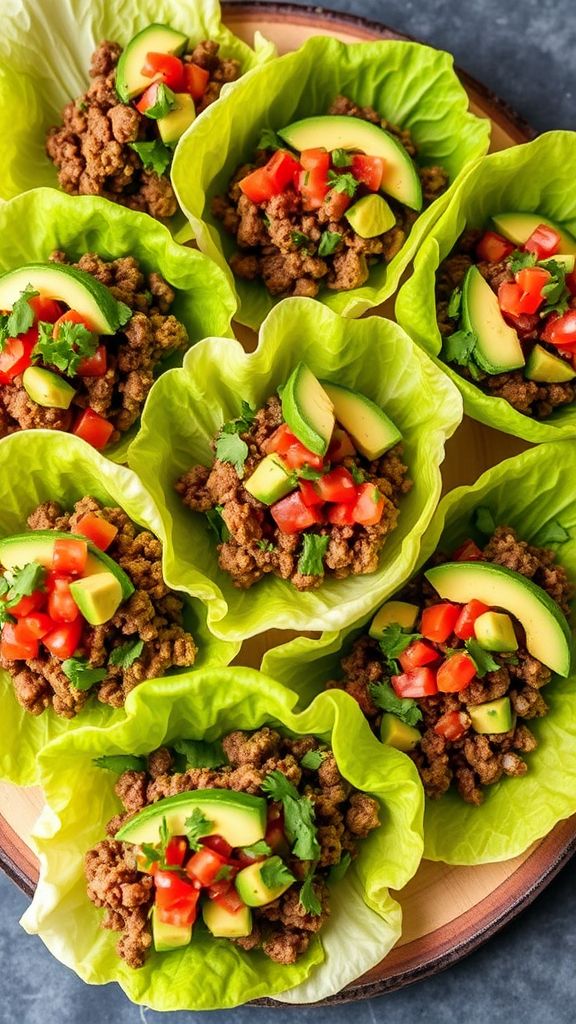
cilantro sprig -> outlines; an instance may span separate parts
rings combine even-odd
[[[178,106],[175,94],[165,83],[161,82],[157,84],[154,103],[143,112],[145,116],[151,119],[157,120],[164,117]]]
[[[476,668],[477,675],[482,678],[487,674],[498,670],[500,666],[495,660],[490,652],[482,648],[475,638],[471,638],[465,641],[465,647]]]
[[[421,639],[421,634],[405,632],[398,623],[392,623],[385,627],[379,640],[380,647],[386,667],[391,674],[397,674],[399,670],[396,660],[406,649],[413,641]]]
[[[108,664],[124,668],[129,668],[137,659],[141,654],[144,648],[144,641],[140,639],[135,639],[126,642],[118,647],[114,648],[110,655]]]
[[[130,148],[137,153],[141,160],[145,170],[150,170],[154,172],[159,176],[163,175],[170,165],[173,155],[173,151],[158,139],[153,141],[134,142],[129,144]]]
[[[262,790],[273,800],[281,802],[284,810],[284,824],[286,835],[291,845],[293,854],[301,860],[315,860],[319,858],[321,850],[316,835],[316,827],[314,823],[314,806],[309,798],[301,796],[291,782],[279,770],[274,770],[266,776],[261,786]]]
[[[104,680],[108,674],[106,668],[92,668],[86,658],[77,658],[73,657],[67,659],[62,662],[62,670],[71,683],[74,688],[81,691],[87,691],[95,684]]]
[[[355,195],[360,183],[351,172],[342,173],[338,173],[332,170],[328,172],[328,180],[331,189],[339,193],[342,193],[351,198]]]
[[[179,739],[172,744],[175,751],[185,757],[187,768],[216,768],[227,764],[228,760],[223,750],[222,743],[218,740],[213,741],[201,740]]]
[[[223,543],[230,539],[230,532],[222,516],[223,509],[223,505],[218,505],[213,508],[206,511],[205,514],[208,524],[209,529],[214,533],[219,543]]]
[[[330,539],[328,535],[324,536],[304,533],[303,536],[301,552],[298,561],[298,572],[303,575],[318,576],[324,575],[324,566],[323,559],[327,549]]]
[[[36,562],[31,562],[22,567],[5,571],[4,576],[0,578],[0,597],[6,597],[4,608],[8,610],[16,606],[23,597],[29,596],[39,590],[44,590],[46,571],[45,567]]]
[[[220,461],[230,463],[235,469],[240,479],[244,476],[245,462],[249,453],[248,446],[240,435],[248,431],[255,417],[255,410],[246,402],[242,400],[240,416],[231,421],[226,422],[221,428],[216,443],[216,456]]]
[[[290,884],[296,880],[295,877],[284,863],[280,857],[276,855],[263,862],[260,872],[264,885],[271,889],[285,885]]]
[[[103,755],[92,759],[94,764],[100,768],[108,770],[120,775],[127,771],[145,771],[147,766],[146,758],[133,755]]]
[[[413,727],[417,725],[422,719],[422,713],[415,700],[408,698],[399,698],[394,692],[389,682],[384,682],[369,684],[369,693],[375,705],[385,712],[393,714],[406,724]]]
[[[308,770],[318,770],[323,762],[327,755],[327,751],[317,750],[310,750],[304,754],[300,761],[300,766]]]
[[[337,249],[342,237],[341,233],[337,232],[324,231],[321,236],[318,248],[318,255],[321,257],[332,255]]]
[[[200,847],[200,839],[205,836],[210,834],[213,824],[210,820],[206,818],[202,811],[197,806],[188,818],[184,822],[185,833],[190,845],[191,849],[198,850]]]
[[[38,340],[31,355],[36,360],[41,359],[47,365],[55,367],[67,376],[74,376],[83,360],[92,357],[98,348],[99,339],[83,324],[64,321],[59,324],[56,336],[54,336],[54,324],[39,322],[38,327],[39,331]]]
[[[39,294],[29,283],[14,303],[11,312],[0,316],[0,352],[4,349],[7,340],[18,336],[27,332],[33,324],[35,315],[29,300]]]
[[[322,905],[313,887],[314,877],[314,871],[310,871],[306,877],[300,890],[299,901],[305,912],[312,916],[320,916],[322,912]]]

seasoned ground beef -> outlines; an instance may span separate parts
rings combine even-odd
[[[67,378],[77,390],[69,409],[65,410],[39,405],[30,398],[23,385],[21,374],[0,387],[0,437],[24,429],[48,428],[67,431],[73,428],[75,419],[87,406],[115,427],[109,443],[117,441],[138,419],[154,379],[154,370],[158,363],[175,351],[184,349],[189,343],[186,327],[169,311],[176,296],[174,290],[157,272],[145,273],[135,258],[129,256],[106,261],[94,253],[86,253],[74,264],[64,252],[56,251],[49,256],[51,261],[70,265],[88,273],[108,288],[115,299],[128,305],[134,313],[119,333],[113,337],[101,337],[107,353],[107,368],[103,376]],[[49,365],[51,372],[59,373],[58,368]]]
[[[442,692],[416,700],[424,718],[418,727],[422,733],[421,741],[411,755],[419,771],[427,796],[433,799],[439,798],[454,784],[463,800],[478,805],[484,800],[484,787],[498,781],[504,776],[521,776],[529,770],[523,755],[534,750],[538,743],[525,721],[546,715],[548,707],[540,691],[550,680],[552,671],[525,650],[523,634],[518,633],[519,649],[514,655],[492,654],[499,667],[481,678],[475,677],[465,689],[454,693]],[[532,546],[519,539],[511,527],[499,526],[483,548],[481,559],[514,570],[529,578],[545,590],[567,615],[574,590],[564,567],[556,564],[554,551]],[[362,634],[341,662],[342,678],[328,682],[327,687],[345,689],[358,703],[375,731],[379,730],[382,713],[371,695],[370,686],[389,679],[378,640]],[[517,718],[513,729],[506,733],[480,734],[471,730],[470,708],[508,695]],[[462,713],[466,731],[460,739],[450,740],[435,732],[434,728],[442,716],[453,711]],[[424,605],[437,604],[438,596],[423,576],[418,576],[408,586],[403,598]],[[448,561],[443,556],[435,556],[434,563]]]
[[[376,571],[381,550],[388,536],[397,525],[400,501],[412,486],[402,459],[402,448],[399,444],[371,464],[358,455],[344,459],[342,465],[361,470],[366,482],[374,483],[386,500],[380,522],[372,526],[323,524],[305,532],[329,538],[323,561],[324,573],[316,575],[303,574],[298,567],[303,546],[302,533],[287,534],[279,529],[266,506],[247,491],[243,484],[265,456],[265,443],[282,423],[282,412],[280,400],[274,395],[256,414],[251,425],[241,436],[248,446],[249,454],[242,479],[232,464],[216,459],[212,467],[194,466],[176,482],[176,489],[186,506],[195,512],[208,513],[219,512],[229,535],[218,544],[219,567],[229,574],[236,588],[247,589],[269,572],[288,581],[297,589],[303,591],[319,587],[325,576],[342,578]]]
[[[64,512],[57,502],[44,502],[27,517],[30,530],[53,530],[75,532],[78,521],[88,512],[93,512],[117,528],[118,532],[106,553],[129,575],[135,589],[130,598],[120,606],[112,619],[100,626],[86,625],[75,657],[86,659],[91,668],[107,668],[106,677],[87,690],[77,689],[62,670],[62,662],[41,647],[38,657],[28,661],[0,659],[0,663],[11,675],[17,700],[30,714],[41,715],[49,706],[61,717],[71,718],[80,712],[91,696],[116,708],[123,706],[128,693],[144,680],[163,676],[173,668],[188,667],[194,665],[197,649],[192,637],[183,626],[183,602],[163,581],[161,560],[162,550],[160,541],[147,530],[139,530],[121,508],[103,507],[91,496],[77,502],[72,513]],[[109,659],[115,649],[134,641],[143,643],[142,650],[128,667],[111,664]]]
[[[91,84],[85,94],[64,106],[62,126],[49,128],[46,143],[46,152],[58,169],[59,184],[65,192],[75,195],[100,195],[135,210],[145,212],[158,219],[170,218],[177,212],[177,202],[169,178],[169,170],[159,175],[131,147],[131,143],[152,142],[159,137],[155,120],[143,115],[134,106],[120,102],[115,89],[116,67],[123,49],[117,43],[104,40],[93,54],[90,69]],[[238,78],[240,73],[239,61],[232,59],[222,59],[218,56],[219,44],[207,40],[201,42],[182,58],[209,71],[210,77],[203,98],[195,103],[198,114],[218,97],[223,85]]]
[[[466,365],[454,364],[454,368],[466,379],[471,381],[490,396],[504,399],[515,409],[524,415],[540,420],[546,420],[555,409],[573,403],[576,397],[576,389],[573,382],[546,383],[527,379],[522,369],[493,374],[485,373],[472,364],[472,370]],[[449,317],[448,310],[450,297],[455,288],[459,288],[470,266],[475,265],[497,294],[500,284],[515,282],[515,278],[507,258],[497,262],[489,262],[478,259],[475,248],[483,232],[479,231],[466,231],[459,240],[453,251],[439,267],[436,282],[436,299],[438,327],[443,338],[447,338],[457,330],[457,317]],[[541,335],[545,322],[537,313],[532,315],[524,314],[509,321],[516,330],[526,357],[537,342],[556,356],[561,356],[561,352],[556,346],[547,344]],[[576,296],[571,296],[567,308],[576,309]]]
[[[342,193],[331,189],[319,209],[306,210],[299,192],[291,188],[265,202],[255,204],[239,189],[239,181],[257,167],[263,166],[273,155],[273,150],[259,150],[253,163],[242,165],[235,173],[226,196],[214,197],[212,211],[234,237],[239,248],[229,262],[236,276],[249,280],[262,279],[268,291],[275,296],[297,295],[315,297],[323,285],[332,290],[351,290],[367,282],[371,265],[377,262],[390,262],[402,246],[418,214],[394,200],[387,199],[396,217],[396,224],[383,234],[370,238],[361,238],[346,220]],[[408,130],[403,130],[386,121],[371,107],[361,108],[344,96],[337,96],[327,113],[357,117],[379,125],[398,139],[411,157],[416,158],[416,150]],[[428,205],[448,187],[448,176],[441,166],[418,168],[423,188],[424,204]],[[327,254],[320,245],[321,236],[327,232],[341,236],[333,252]],[[362,185],[353,201],[362,196]]]
[[[346,855],[357,856],[359,841],[379,826],[379,805],[373,797],[355,790],[340,774],[333,754],[312,736],[287,738],[275,730],[265,726],[253,733],[235,731],[223,738],[222,745],[229,764],[220,768],[199,768],[177,771],[173,753],[166,747],[150,754],[146,771],[127,771],[117,780],[116,791],[125,811],[108,822],[107,831],[112,838],[124,822],[147,806],[167,797],[200,789],[226,789],[262,796],[261,784],[272,771],[281,772],[313,805],[317,838],[321,851],[312,888],[320,903],[320,913],[308,913],[300,901],[302,884],[315,864],[290,854],[288,845],[282,858],[297,880],[274,902],[252,910],[253,928],[249,936],[232,940],[245,951],[260,947],[269,958],[281,964],[291,964],[306,951],[312,936],[322,928],[330,914],[327,878],[328,870]],[[152,877],[137,870],[135,846],[110,838],[102,841],[86,855],[85,864],[89,898],[98,907],[106,910],[101,927],[122,932],[117,948],[118,954],[133,968],[141,967],[152,943],[148,915],[154,899]],[[301,764],[302,758],[312,751],[322,752],[320,768],[310,769]],[[271,815],[279,813],[280,804],[271,804]],[[158,774],[159,764],[165,770]]]

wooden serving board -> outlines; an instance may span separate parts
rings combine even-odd
[[[423,862],[416,876],[398,896],[402,905],[404,921],[402,938],[386,959],[332,1001],[367,998],[404,985],[445,968],[473,950],[526,907],[551,880],[576,849],[576,816],[563,822],[522,856],[503,863],[470,868]],[[319,8],[270,3],[223,4],[225,22],[234,33],[251,43],[256,29],[275,41],[281,53],[295,49],[313,34],[331,35],[346,42],[405,37],[379,24]],[[38,864],[29,844],[30,833],[43,802],[41,792],[0,783],[0,866],[30,896],[38,879]],[[466,419],[448,444],[443,474],[445,492],[458,485],[471,483],[486,469],[529,447],[523,442]],[[535,134],[499,99],[465,73],[459,72],[470,98],[473,111],[492,119],[492,151],[528,141]],[[270,631],[246,643],[235,662],[258,667],[265,649],[287,640],[292,634]],[[238,336],[248,350],[254,348],[255,336],[245,328],[238,328]],[[393,302],[389,302],[379,312],[392,317]]]

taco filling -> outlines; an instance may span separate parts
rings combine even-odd
[[[225,195],[214,198],[212,210],[235,240],[239,250],[230,259],[231,268],[239,278],[262,281],[272,296],[301,295],[315,297],[322,286],[338,291],[359,288],[368,280],[371,265],[377,262],[389,263],[402,247],[419,212],[448,188],[448,174],[439,166],[420,167],[417,163],[417,150],[408,131],[388,123],[372,107],[360,107],[344,96],[336,97],[327,115],[300,120],[275,133],[267,129],[263,132],[253,162],[239,167]]]
[[[70,514],[53,501],[40,504],[28,518],[29,532],[0,538],[0,664],[11,676],[17,701],[30,713],[38,716],[51,707],[60,717],[73,718],[91,697],[117,708],[123,705],[129,692],[145,679],[163,676],[173,668],[193,665],[196,654],[195,641],[183,626],[183,601],[162,581],[161,542],[147,530],[139,530],[120,507],[102,507],[94,498],[86,497],[77,502]]]
[[[133,968],[141,967],[150,948],[162,953],[191,944],[199,930],[233,942],[247,952],[257,949],[279,964],[292,964],[305,952],[313,935],[321,930],[329,915],[329,885],[343,876],[366,836],[379,825],[377,800],[353,788],[339,773],[334,755],[327,746],[310,736],[289,738],[266,726],[253,733],[236,731],[215,742],[176,741],[173,748],[160,748],[147,757],[107,756],[96,759],[98,766],[122,773],[114,788],[126,811],[108,822],[108,837],[87,853],[85,863],[89,897],[98,908],[105,908],[103,927],[122,933],[116,951]]]
[[[452,253],[439,268],[436,291],[438,325],[443,338],[442,358],[490,396],[504,399],[522,414],[541,420],[547,419],[556,408],[573,403],[576,397],[576,240],[559,227],[537,214],[515,212],[495,215],[488,231],[465,231]]]
[[[326,576],[338,578],[375,572],[383,545],[397,523],[401,498],[412,487],[402,460],[401,434],[385,413],[367,397],[331,382],[319,382],[305,364],[300,362],[281,390],[281,398],[273,395],[258,412],[244,403],[241,417],[223,425],[213,444],[216,458],[212,466],[194,465],[175,485],[186,507],[205,514],[218,540],[219,567],[229,574],[236,587],[247,589],[270,572],[302,591],[319,587]]]
[[[368,635],[360,636],[342,662],[343,677],[327,686],[346,689],[357,701],[381,740],[409,753],[418,768],[428,798],[438,799],[454,785],[462,799],[472,804],[482,804],[486,787],[508,776],[522,776],[529,770],[525,758],[538,744],[527,722],[547,714],[548,706],[541,691],[556,675],[567,677],[570,671],[572,641],[567,619],[573,588],[563,567],[555,563],[555,552],[525,543],[508,526],[498,526],[482,550],[471,539],[452,555],[452,562],[440,556],[396,598],[383,606],[372,621]],[[490,518],[489,509],[476,512]]]

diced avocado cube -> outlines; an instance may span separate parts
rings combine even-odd
[[[514,728],[515,722],[515,716],[509,698],[505,696],[498,699],[479,705],[466,707],[474,729],[479,734],[494,734],[508,732]]]
[[[294,475],[278,455],[274,453],[266,456],[259,464],[254,472],[244,483],[245,489],[256,498],[267,505],[271,505],[295,489],[296,485]]]
[[[154,947],[157,952],[166,952],[186,946],[191,942],[192,934],[192,925],[175,925],[166,923],[159,920],[157,908],[153,906],[151,919],[152,923],[152,932]]]
[[[158,129],[163,142],[168,144],[177,142],[187,129],[194,122],[196,116],[195,105],[191,96],[187,93],[179,94],[175,94],[176,107],[163,117],[159,118],[157,122]]]
[[[369,628],[369,635],[378,640],[382,638],[385,629],[392,624],[397,624],[403,629],[409,630],[413,629],[416,623],[420,610],[418,606],[405,602],[392,600],[385,603],[379,610],[374,617]]]
[[[305,363],[299,362],[289,377],[282,392],[282,414],[289,428],[302,444],[315,454],[323,456],[327,451],[335,424],[335,420],[332,402],[318,380]]]
[[[488,611],[479,616],[474,623],[474,633],[479,645],[484,649],[496,652],[512,652],[518,650],[518,642],[516,637],[512,620],[506,613]]]
[[[249,936],[252,930],[252,913],[248,906],[241,907],[236,911],[231,911],[214,901],[207,900],[202,907],[203,920],[211,934],[216,937],[229,938],[236,938]]]
[[[49,370],[36,366],[30,366],[24,372],[22,378],[23,387],[30,398],[40,406],[52,408],[68,409],[76,393],[75,389],[61,377]]]
[[[280,862],[280,857],[271,857],[253,864],[243,869],[236,875],[235,884],[238,894],[248,907],[260,907],[272,902],[288,889],[292,883],[293,879],[273,887],[267,886],[262,877],[263,868],[275,861]]]
[[[417,746],[421,739],[421,734],[417,729],[405,723],[395,715],[391,713],[384,713],[382,717],[380,731],[381,742],[404,752],[408,752],[412,750]]]
[[[541,345],[536,344],[531,351],[526,364],[525,375],[529,380],[548,383],[564,382],[576,379],[576,373],[570,362],[551,353]]]
[[[101,625],[110,620],[113,616],[122,602],[122,589],[120,583],[112,573],[104,572],[93,575],[90,575],[74,581],[70,583],[70,592],[81,613],[90,625]]]
[[[396,224],[396,217],[390,206],[383,197],[374,193],[363,197],[346,211],[345,216],[355,233],[362,238],[372,238],[388,231]]]

